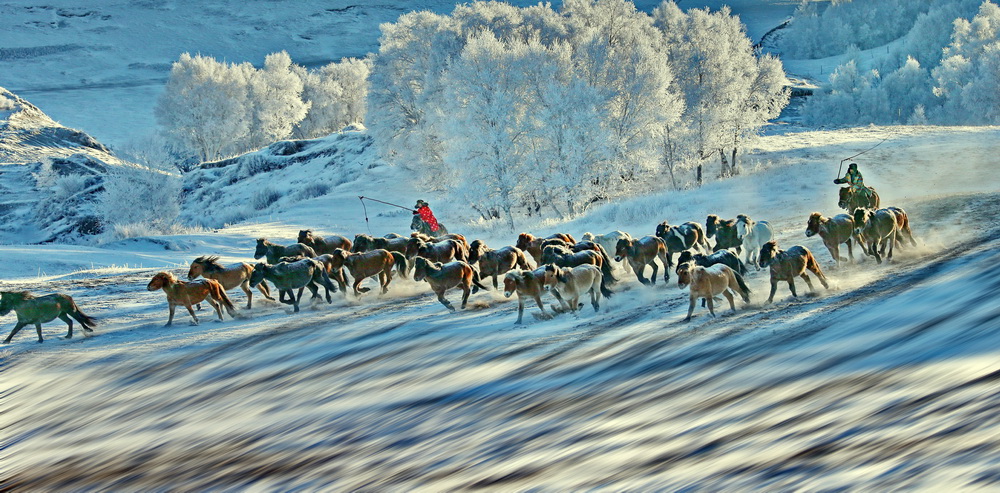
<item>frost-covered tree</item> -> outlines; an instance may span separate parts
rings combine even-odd
[[[203,161],[218,159],[225,155],[241,150],[241,145],[249,137],[251,124],[248,87],[252,69],[245,66],[221,63],[212,58],[184,53],[173,66],[164,91],[158,100],[155,110],[157,122],[164,127],[169,141],[180,149],[185,149]]]
[[[304,119],[296,125],[295,135],[300,138],[315,138],[335,132],[350,124],[364,122],[368,85],[367,79],[370,69],[370,62],[366,59],[345,58],[338,63],[331,63],[316,70],[309,70],[300,66],[293,66],[293,70],[303,82],[302,99],[311,105]]]
[[[307,114],[311,104],[302,100],[303,81],[293,72],[291,58],[285,51],[267,55],[263,68],[259,70],[250,70],[249,98],[251,103],[251,122],[247,149],[261,148],[274,142],[290,137],[293,129]]]
[[[956,18],[951,42],[944,50],[941,65],[931,72],[935,82],[934,93],[944,101],[937,117],[945,123],[956,123],[961,122],[995,124],[1000,123],[1000,76],[998,71],[1000,52],[1000,6],[990,1],[986,1],[981,4],[978,14],[970,21]]]

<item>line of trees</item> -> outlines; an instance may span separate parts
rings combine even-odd
[[[545,4],[520,9],[498,1],[459,5],[449,16],[423,12],[405,14],[395,23],[382,25],[381,47],[372,64],[366,124],[386,161],[410,168],[425,186],[454,192],[487,220],[502,218],[512,230],[516,209],[535,211],[546,208],[559,217],[578,213],[595,202],[670,185],[681,187],[680,171],[698,166],[706,159],[718,159],[722,174],[735,173],[739,157],[767,121],[777,116],[788,100],[782,63],[772,56],[756,56],[741,23],[726,9],[716,12],[697,9],[686,11],[667,1],[648,16],[626,0],[566,0],[557,11]]]
[[[238,64],[222,62],[210,57],[185,53],[174,63],[164,91],[157,103],[155,114],[171,147],[184,156],[191,156],[202,162],[253,150],[287,138],[314,138],[337,131],[349,124],[362,122],[364,118],[367,80],[370,64],[367,60],[347,59],[313,70],[294,64],[286,51],[267,55],[263,67],[258,69],[246,62]]]

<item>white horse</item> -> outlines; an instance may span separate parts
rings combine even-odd
[[[551,263],[544,267],[545,273],[546,289],[552,288],[564,311],[576,312],[580,305],[579,300],[581,296],[590,293],[591,303],[595,311],[599,311],[599,301],[602,295],[606,296],[611,294],[601,286],[603,276],[599,268],[590,264],[584,264],[571,268],[564,268]]]
[[[743,249],[745,253],[745,263],[752,263],[757,271],[761,269],[757,261],[761,247],[773,238],[773,230],[767,221],[754,221],[746,215],[741,214],[737,216],[736,222],[737,236],[742,242]]]
[[[629,233],[618,230],[606,234],[600,235],[595,235],[589,232],[583,233],[582,238],[583,241],[590,241],[602,246],[606,252],[614,252],[616,248],[619,239],[633,239]],[[631,272],[631,267],[627,261],[622,261],[621,263],[625,272]]]

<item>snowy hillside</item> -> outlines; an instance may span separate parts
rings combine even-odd
[[[33,243],[52,241],[71,241],[100,232],[100,223],[94,210],[95,195],[103,189],[103,178],[110,167],[119,167],[128,165],[116,157],[103,145],[87,134],[58,124],[31,103],[0,87],[0,202],[0,241]]]

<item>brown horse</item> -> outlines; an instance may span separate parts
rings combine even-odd
[[[351,240],[343,236],[335,235],[326,238],[314,234],[311,229],[300,230],[297,238],[297,242],[312,247],[317,254],[331,254],[335,249],[340,248],[348,251],[352,248],[352,244]]]
[[[328,275],[325,267],[321,262],[311,258],[303,258],[293,261],[286,261],[273,265],[261,262],[255,265],[250,280],[251,286],[256,286],[265,279],[270,280],[279,290],[279,302],[293,305],[294,312],[298,312],[301,297],[305,288],[310,290],[313,299],[320,297],[318,293],[318,286],[322,285],[325,289],[326,301],[332,303],[331,292],[337,291]],[[294,289],[298,289],[298,294],[294,293]]]
[[[591,264],[583,264],[570,268],[566,268],[553,264],[548,264],[544,267],[546,284],[551,287],[564,310],[575,311],[580,307],[579,298],[584,294],[590,293],[592,305],[595,311],[599,311],[599,300],[602,295],[606,298],[610,297],[611,293],[605,286],[603,275],[598,267]]]
[[[570,245],[577,243],[571,235],[562,233],[556,233],[545,238],[536,237],[528,233],[521,233],[518,237],[515,246],[531,255],[535,261],[535,263],[540,265],[542,252],[542,244],[545,240],[552,239],[560,239]]]
[[[224,321],[221,307],[225,307],[231,317],[235,317],[235,307],[225,293],[223,286],[218,281],[203,278],[190,281],[179,280],[168,272],[158,272],[146,286],[149,291],[163,290],[168,300],[169,314],[168,320],[165,326],[171,326],[177,305],[183,305],[188,311],[192,318],[192,325],[198,325],[199,321],[192,306],[206,300],[215,309],[220,321]]]
[[[840,244],[846,242],[850,261],[854,263],[852,240],[856,240],[861,247],[861,242],[854,232],[855,226],[853,218],[847,214],[839,214],[831,218],[824,217],[818,212],[813,212],[808,219],[805,235],[810,237],[819,234],[839,268],[842,261],[848,260],[839,255]]]
[[[490,249],[483,240],[473,240],[469,254],[469,264],[478,264],[479,274],[483,277],[492,276],[494,289],[498,289],[498,277],[516,268],[521,269],[529,269],[525,254],[515,246],[507,246],[497,250]]]
[[[6,315],[12,311],[16,312],[17,322],[11,332],[4,341],[4,344],[10,343],[12,339],[24,326],[31,324],[35,326],[39,343],[43,343],[41,324],[49,322],[57,318],[67,323],[68,327],[68,332],[65,338],[69,339],[73,337],[73,319],[77,320],[86,332],[92,332],[96,324],[95,320],[82,312],[69,295],[58,293],[37,297],[26,291],[19,292],[0,292],[0,316]]]
[[[547,319],[553,316],[547,313],[541,300],[541,296],[544,290],[546,275],[545,267],[540,267],[534,270],[517,270],[508,272],[505,276],[504,281],[504,293],[505,297],[510,298],[515,292],[518,297],[518,316],[515,324],[518,325],[522,324],[525,298],[533,298],[540,310],[543,318]]]
[[[425,242],[434,243],[450,239],[458,241],[464,245],[468,249],[470,245],[464,235],[460,234],[442,234],[438,236],[430,236],[416,231],[411,233],[411,238],[418,238]]]
[[[332,253],[317,256],[315,260],[321,263],[326,271],[329,278],[338,282],[342,295],[346,297],[347,290],[346,287],[346,275],[344,274],[343,263],[344,257],[333,253]]]
[[[679,255],[676,273],[680,273],[681,265],[688,262],[692,262],[696,265],[707,267],[718,264],[726,265],[742,276],[747,274],[748,270],[746,266],[740,258],[731,251],[727,249],[718,251],[708,255],[697,253],[691,250],[685,250]],[[685,287],[682,284],[681,288]]]
[[[392,270],[394,266],[402,277],[406,279],[407,260],[403,253],[397,252],[392,252],[382,249],[378,249],[361,253],[354,253],[339,249],[331,255],[342,257],[342,266],[347,268],[354,280],[353,289],[356,296],[369,291],[369,288],[360,288],[361,281],[369,277],[378,276],[382,294],[387,293],[387,289],[392,277]]]
[[[715,318],[714,307],[714,298],[720,294],[726,297],[734,313],[736,312],[733,293],[739,293],[746,304],[750,302],[750,290],[742,276],[725,264],[715,264],[707,267],[695,264],[691,262],[687,262],[678,266],[678,276],[685,285],[690,285],[690,301],[688,313],[684,321],[690,321],[697,299],[703,299],[703,307],[706,303],[710,313]]]
[[[742,252],[742,242],[739,236],[736,224],[736,219],[722,220],[716,215],[712,214],[707,216],[706,223],[706,237],[715,237],[717,241],[712,251],[717,251],[730,248],[735,248],[738,255]]]
[[[279,262],[281,257],[291,257],[299,255],[309,258],[317,256],[314,249],[301,243],[296,243],[289,246],[284,246],[272,243],[264,238],[258,238],[254,258],[259,259],[266,257],[267,264],[275,264]]]
[[[460,287],[463,291],[461,309],[465,308],[473,286],[477,289],[487,289],[480,283],[478,274],[470,265],[463,261],[455,261],[443,264],[439,262],[432,262],[423,257],[419,256],[414,260],[414,274],[413,279],[418,282],[426,280],[436,294],[439,301],[451,311],[456,310],[444,296],[445,291],[453,287]]]
[[[759,258],[760,266],[765,268],[770,267],[770,292],[767,303],[772,303],[779,281],[787,281],[792,295],[797,297],[794,281],[795,276],[804,279],[810,291],[815,292],[810,279],[804,271],[809,270],[817,277],[825,288],[830,289],[827,280],[813,254],[804,246],[793,246],[786,251],[778,248],[776,241],[771,240],[762,247]]]
[[[874,210],[866,208],[859,208],[854,211],[855,232],[863,241],[863,250],[867,256],[875,256],[877,263],[882,263],[882,258],[888,246],[888,255],[887,259],[891,260],[899,233],[899,225],[902,221],[897,216],[895,211],[889,208]]]
[[[591,264],[603,270],[605,260],[599,251],[584,249],[576,251],[566,247],[557,245],[548,245],[543,250],[540,264],[553,264],[563,267],[568,267],[570,268],[585,264]]]
[[[645,285],[655,284],[658,268],[655,261],[658,257],[663,266],[665,283],[669,280],[669,268],[670,264],[665,243],[661,238],[648,235],[638,239],[620,239],[616,246],[616,261],[627,259],[640,282]],[[642,275],[647,264],[653,268],[652,277],[648,280]]]
[[[847,210],[849,214],[853,215],[858,208],[878,209],[880,205],[880,197],[873,187],[867,187],[870,193],[870,197],[865,196],[852,190],[852,187],[840,187],[839,194],[838,206],[843,209]]]
[[[420,239],[412,238],[419,243],[416,249],[416,254],[433,262],[437,262],[446,263],[455,260],[466,261],[468,257],[468,252],[461,242],[450,239],[434,243],[421,242]]]
[[[189,280],[193,280],[199,276],[217,281],[228,291],[238,286],[246,293],[248,300],[246,307],[248,309],[252,308],[252,294],[249,284],[249,278],[254,269],[250,263],[240,262],[224,266],[219,263],[219,256],[200,256],[191,263],[187,276]],[[274,301],[266,282],[262,282],[257,288],[265,298]]]

